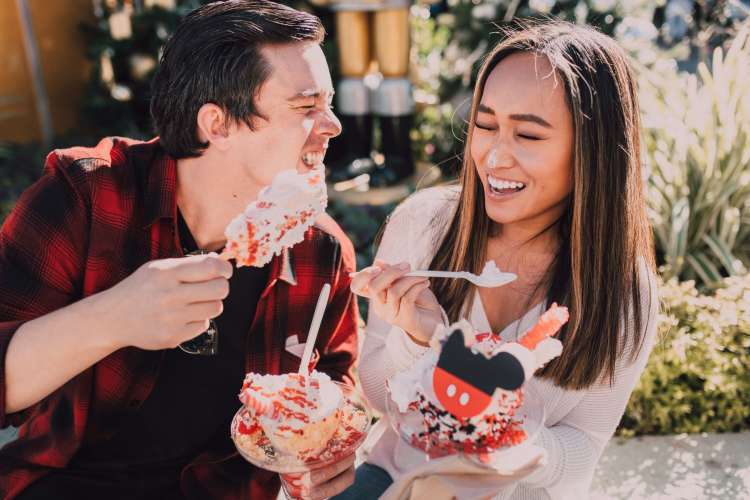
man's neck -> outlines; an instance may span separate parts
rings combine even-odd
[[[202,157],[183,159],[177,161],[177,205],[199,249],[219,251],[226,243],[224,231],[229,222],[246,208],[248,203],[256,199],[262,187],[255,184],[241,172],[241,168],[231,166],[225,161],[207,152]]]

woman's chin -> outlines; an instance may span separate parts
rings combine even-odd
[[[506,225],[511,224],[520,220],[521,218],[516,214],[510,213],[506,210],[494,210],[487,206],[485,212],[487,216],[493,223],[497,224]]]
[[[498,224],[509,224],[521,220],[522,217],[515,208],[505,203],[498,203],[493,199],[486,195],[485,200],[485,213],[489,219]]]

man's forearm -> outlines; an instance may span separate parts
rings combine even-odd
[[[5,363],[6,413],[14,413],[32,406],[59,388],[71,379],[117,349],[110,328],[104,327],[101,294],[97,294],[25,323],[18,329],[8,345]]]

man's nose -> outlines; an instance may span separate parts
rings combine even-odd
[[[339,135],[342,131],[342,124],[330,108],[320,113],[320,116],[317,122],[316,131],[318,134],[323,135],[329,138],[333,138]]]

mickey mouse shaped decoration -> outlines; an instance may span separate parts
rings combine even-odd
[[[514,391],[520,388],[533,374],[539,367],[560,354],[562,347],[559,341],[551,338],[567,321],[569,316],[566,308],[553,304],[551,308],[543,314],[538,323],[517,342],[500,343],[489,355],[468,342],[476,341],[477,337],[472,330],[468,332],[459,325],[455,325],[442,347],[432,378],[433,389],[436,397],[445,410],[462,421],[481,414],[490,406],[497,391]]]
[[[477,333],[471,324],[463,320],[436,331],[430,342],[430,349],[407,368],[394,374],[386,383],[390,396],[387,407],[389,418],[396,431],[412,446],[425,452],[432,458],[457,453],[470,454],[487,457],[495,451],[519,444],[527,439],[526,423],[535,428],[540,422],[526,422],[528,414],[521,410],[524,403],[524,385],[536,371],[562,352],[562,343],[553,337],[568,320],[568,309],[553,304],[540,318],[538,322],[517,341],[506,342],[498,335],[491,333]]]
[[[520,387],[525,379],[524,370],[519,360],[509,352],[500,352],[489,358],[482,354],[472,351],[465,343],[463,330],[455,328],[444,345],[433,374],[433,386],[436,396],[445,409],[458,418],[465,419],[478,415],[490,405],[496,388],[511,391]]]

